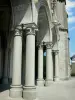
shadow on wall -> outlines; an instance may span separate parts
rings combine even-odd
[[[10,84],[0,84],[0,92],[2,92],[6,90],[9,90],[10,88]]]
[[[42,41],[47,42],[49,41],[49,23],[48,18],[45,7],[41,6],[43,7],[40,7],[38,15],[38,24],[39,34],[37,34],[37,41],[42,42]],[[45,36],[45,40],[44,38]],[[47,38],[47,39],[46,40],[46,38]]]
[[[12,12],[13,22],[13,26],[12,24],[13,28],[15,25],[15,27],[20,24],[31,23],[32,21],[32,15],[31,2],[30,0],[11,0],[12,6]]]

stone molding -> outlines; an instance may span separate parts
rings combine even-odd
[[[63,32],[67,31],[68,33],[68,29],[63,27],[59,27],[59,31],[63,31]]]
[[[46,49],[52,49],[53,47],[53,43],[51,42],[47,42],[46,45]]]
[[[26,35],[35,35],[35,31],[38,31],[37,25],[34,23],[27,23],[29,24],[25,24],[17,25],[15,29],[11,30],[16,32],[14,32],[15,34],[15,36],[22,36],[22,31],[25,30],[26,30]]]

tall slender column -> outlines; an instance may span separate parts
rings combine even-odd
[[[57,50],[55,50],[55,81],[59,81],[59,54],[58,56],[59,51]]]
[[[50,43],[47,43],[46,46],[46,81],[45,85],[47,86],[51,85],[50,84],[53,80],[53,64],[52,53],[52,49],[53,45],[51,41]]]
[[[2,66],[1,63],[2,65],[1,59],[2,61],[2,52],[0,47],[0,80],[2,77]]]
[[[38,74],[37,85],[40,86],[44,86],[43,71],[43,45],[39,45],[38,48]]]
[[[1,35],[0,37],[0,80],[2,77],[2,53],[1,42]]]
[[[24,89],[23,92],[23,98],[27,100],[32,100],[36,99],[36,93],[35,80],[35,30],[36,29],[32,28],[32,26],[28,28],[28,31],[26,35],[26,62],[25,75],[25,85],[23,89]]]
[[[5,52],[5,60],[4,69],[3,80],[2,79],[3,84],[8,84],[8,47]]]
[[[12,79],[12,83],[10,91],[10,97],[15,98],[21,97],[22,95],[22,91],[21,78],[21,67],[22,53],[22,31],[18,30],[20,29],[15,29],[14,42],[13,55],[13,68]]]

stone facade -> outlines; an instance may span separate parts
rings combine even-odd
[[[1,43],[0,48],[0,79],[2,83],[6,84],[11,83],[10,87],[9,96],[12,98],[20,98],[22,97],[27,100],[32,100],[36,99],[36,85],[41,87],[50,86],[51,83],[64,80],[69,79],[70,75],[70,70],[69,47],[68,35],[68,31],[67,14],[65,8],[65,1],[57,0],[59,1],[53,0],[31,0],[33,1],[27,0],[13,0],[6,2],[4,1],[0,3],[1,10],[3,13],[0,17],[0,22],[1,20],[0,27],[0,34],[1,32],[0,39]],[[46,54],[46,71],[43,66],[43,61],[44,51]],[[4,21],[2,22],[1,18],[5,18],[5,16],[7,21],[4,24]],[[45,75],[43,75],[43,74],[45,70]],[[6,11],[8,12],[6,15]],[[43,77],[46,76],[45,78]]]

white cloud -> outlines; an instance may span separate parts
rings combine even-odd
[[[71,16],[73,17],[69,17],[68,20],[69,23],[75,23],[75,16]]]
[[[69,16],[73,16],[73,13],[72,8],[75,8],[75,1],[67,0],[66,1],[66,9]]]
[[[72,7],[73,9],[75,6],[75,1],[67,0],[66,1],[66,7],[67,11],[70,11]]]
[[[75,26],[71,28],[70,27],[69,31],[75,30]]]

